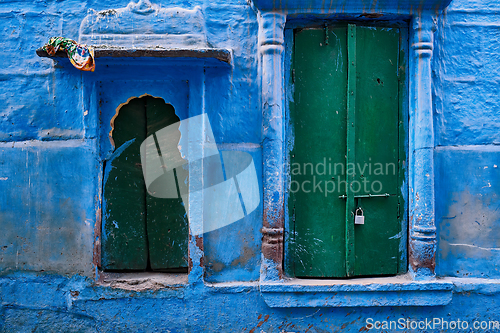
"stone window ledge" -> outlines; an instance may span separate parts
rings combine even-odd
[[[360,307],[383,306],[439,306],[451,303],[454,286],[454,282],[448,279],[438,279],[426,281],[414,281],[408,274],[403,276],[380,278],[364,278],[345,280],[289,279],[282,283],[270,282],[260,284],[260,291],[267,305],[273,308],[308,307]]]
[[[214,294],[235,294],[246,293],[254,291],[258,291],[259,287],[259,281],[252,281],[250,282],[222,282],[214,283],[204,282],[204,286],[206,287],[208,291]]]
[[[166,288],[173,289],[184,287],[188,285],[188,273],[169,273],[149,272],[125,273],[99,272],[96,284],[97,286],[108,287],[130,291],[135,291],[139,292],[146,291],[155,291]]]

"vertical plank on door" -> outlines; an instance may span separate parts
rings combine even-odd
[[[356,131],[356,79],[357,57],[356,41],[357,37],[356,25],[349,24],[347,30],[347,60],[348,64],[347,93],[347,167],[348,171],[350,166],[355,164],[355,157],[356,147],[355,143]],[[347,179],[348,185],[346,191],[346,208],[345,221],[346,225],[345,230],[346,275],[351,277],[354,273],[355,257],[354,219],[355,201],[354,197],[355,193],[353,188],[355,176],[352,172],[347,171]]]
[[[294,134],[294,147],[290,155],[290,172],[291,176],[289,206],[290,218],[294,227],[291,237],[295,277],[345,277],[345,201],[338,198],[345,193],[345,173],[340,168],[345,167],[346,145],[346,87],[347,72],[346,59],[347,53],[346,26],[326,29],[303,29],[295,32],[294,56],[295,88],[291,118]],[[328,45],[324,42],[328,33]],[[326,193],[326,185],[332,193]]]
[[[388,193],[390,197],[365,198],[357,199],[357,206],[362,207],[365,217],[365,225],[355,225],[355,256],[354,275],[365,275],[397,274],[398,270],[398,262],[400,255],[401,222],[398,218],[398,198],[402,185],[399,181],[399,145],[404,144],[399,142],[399,117],[400,113],[398,72],[400,47],[399,42],[399,28],[365,27],[357,27],[357,53],[367,55],[358,57],[357,67],[356,130],[355,159],[357,171],[355,180],[360,185],[356,195]]]
[[[159,271],[165,271],[174,269],[187,267],[188,225],[186,212],[181,198],[156,198],[147,193],[146,195],[147,227],[147,233],[149,244],[149,261],[152,270]],[[149,96],[144,98],[146,108],[147,122],[147,136],[151,135],[163,128],[179,122],[180,120],[175,113],[173,106],[165,103],[163,99],[150,97]],[[179,130],[178,137],[167,149],[162,148],[159,154],[167,152],[174,154],[178,154],[180,160],[180,152],[176,149],[181,135]],[[177,183],[186,181],[180,177],[181,171],[175,174],[178,178]]]
[[[141,166],[140,147],[146,133],[145,112],[143,100],[134,99],[120,109],[118,115],[114,121],[113,139],[116,148],[112,157],[107,160],[105,170],[104,199],[105,203],[104,214],[106,223],[103,224],[102,263],[103,269],[111,271],[116,270],[146,270],[148,258],[148,250],[146,230],[145,187]]]

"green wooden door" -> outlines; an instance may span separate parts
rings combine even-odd
[[[400,80],[404,66],[400,28],[365,27],[351,24],[319,29],[301,29],[295,31],[292,65],[293,99],[290,103],[290,115],[294,134],[293,149],[290,155],[290,186],[289,205],[291,236],[288,250],[292,257],[290,270],[296,277],[338,277],[397,274],[402,271],[405,249],[400,246],[406,229],[402,227],[403,218],[401,213],[405,138],[402,114],[402,91],[405,86]],[[356,208],[362,208],[365,221],[363,225],[354,225]]]
[[[187,267],[187,254],[188,226],[186,213],[181,199],[162,199],[153,197],[147,193],[143,176],[140,154],[140,144],[149,136],[163,128],[179,121],[172,106],[161,99],[147,96],[147,97],[133,99],[126,105],[121,108],[115,120],[112,135],[116,149],[112,157],[107,161],[105,169],[104,198],[105,202],[103,231],[102,260],[103,269],[110,271],[143,270],[170,271]]]

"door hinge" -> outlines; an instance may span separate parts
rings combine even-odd
[[[397,212],[397,218],[399,219],[401,217],[400,210],[400,204],[398,201]]]
[[[292,83],[295,83],[295,69],[292,69]]]

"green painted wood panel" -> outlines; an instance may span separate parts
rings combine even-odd
[[[364,27],[358,25],[356,46],[358,54],[356,70],[356,142],[355,146],[356,156],[356,185],[360,184],[358,195],[388,193],[391,197],[384,197],[356,199],[356,205],[364,210],[365,225],[355,225],[355,257],[354,275],[398,274],[399,246],[401,227],[398,217],[398,196],[402,185],[399,181],[399,128],[400,110],[398,72],[400,47],[399,42],[400,33],[398,28]]]
[[[398,273],[398,261],[400,256],[399,247],[399,241],[401,226],[397,217],[398,196],[391,196],[387,198],[381,198],[357,199],[357,205],[363,209],[365,218],[365,225],[355,225],[355,259],[354,276],[375,275],[394,275]]]
[[[290,116],[293,124],[295,143],[290,160],[291,181],[289,211],[291,220],[295,222],[291,237],[295,275],[301,277],[338,277],[345,276],[345,201],[339,199],[338,186],[345,193],[345,174],[333,168],[336,164],[345,165],[346,151],[346,84],[347,79],[346,56],[346,28],[329,28],[328,33],[328,46],[325,41],[326,29],[304,29],[295,33],[294,65],[295,87],[293,112]],[[325,185],[330,192],[335,187],[333,193],[326,193]]]
[[[398,152],[399,98],[398,90],[399,40],[399,29],[391,28],[357,27],[357,49],[360,54],[369,54],[369,56],[358,56],[356,78],[356,163],[361,167],[357,167],[356,179],[363,184],[357,194],[373,194],[388,193],[396,196],[398,189]],[[380,190],[376,184],[384,184]]]
[[[146,135],[146,123],[144,102],[139,99],[134,99],[121,108],[114,122],[113,138],[116,148],[113,159],[107,160],[105,171],[107,175],[104,186],[104,193],[105,207],[104,214],[106,223],[103,224],[102,264],[104,269],[109,271],[118,270],[146,270],[148,262],[148,246],[146,234],[145,187],[142,173],[140,153],[140,146]]]
[[[400,90],[406,85],[400,83],[398,75],[404,68],[401,64],[400,28],[370,27],[352,24],[323,28],[295,30],[292,69],[293,99],[290,103],[290,117],[294,135],[293,148],[290,154],[290,193],[288,205],[290,216],[291,234],[289,246],[294,275],[298,277],[337,277],[398,274],[406,265],[401,263],[401,253],[400,240],[406,231],[402,229],[402,215],[398,210],[401,199],[404,152],[404,137],[401,96]],[[334,193],[321,192],[314,188],[314,183],[333,179],[344,185],[336,188]],[[320,175],[316,171],[304,170],[305,165],[319,166],[323,160],[330,161],[334,174]],[[358,206],[364,210],[365,225],[354,225],[353,213]],[[390,197],[362,198],[358,196],[387,193]],[[335,175],[337,163],[343,165],[344,173]],[[346,179],[350,186],[344,186]]]
[[[188,235],[188,224],[186,212],[181,198],[173,199],[155,198],[148,193],[146,196],[147,222],[147,233],[149,244],[149,260],[151,269],[155,271],[166,271],[174,269],[187,267]],[[174,108],[170,104],[166,104],[161,98],[145,97],[145,104],[147,112],[147,136],[151,135],[157,131],[167,126],[171,125],[180,121],[175,112]],[[183,182],[186,180],[180,177],[181,173],[176,171],[177,181]],[[179,141],[181,134],[179,130],[177,141],[171,144],[175,148]],[[180,152],[177,152],[180,158]]]

